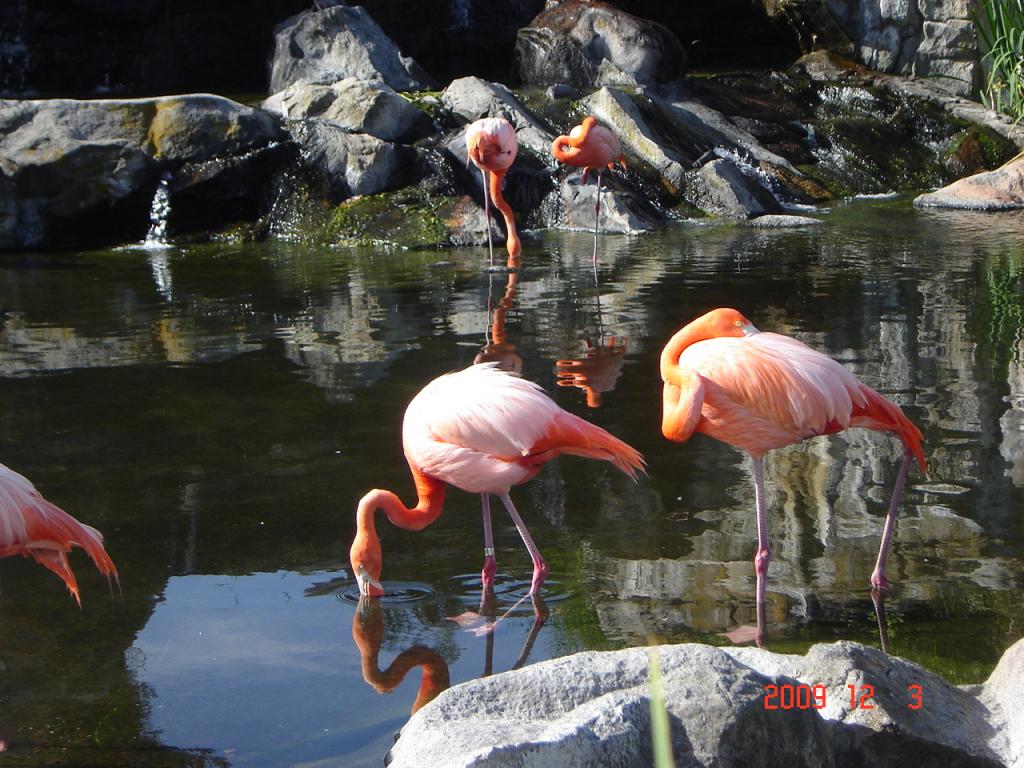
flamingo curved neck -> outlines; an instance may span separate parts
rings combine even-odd
[[[404,505],[397,495],[390,491],[375,489],[366,494],[359,503],[357,511],[357,529],[376,538],[374,515],[378,510],[383,511],[391,523],[400,528],[418,531],[434,522],[443,510],[445,487],[444,483],[414,470],[413,473],[417,491],[418,501],[416,506],[411,508]]]
[[[568,135],[559,135],[552,144],[552,153],[558,161],[571,164],[574,159],[580,154],[580,148],[587,142],[591,130],[596,124],[596,119],[592,116],[588,116]]]
[[[489,172],[489,184],[491,197],[495,205],[502,214],[506,227],[506,247],[511,259],[518,257],[521,251],[521,243],[517,230],[514,213],[511,207],[504,197],[502,191],[502,187],[506,172],[502,170]]]
[[[675,333],[663,349],[660,359],[660,368],[662,380],[666,382],[674,381],[677,375],[675,370],[678,365],[680,357],[687,347],[697,342],[708,338],[707,334],[702,332],[702,328],[692,322]]]

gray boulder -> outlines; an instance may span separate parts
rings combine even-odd
[[[740,152],[760,162],[778,166],[790,173],[800,175],[799,171],[786,159],[764,147],[756,137],[739,126],[725,115],[700,101],[682,86],[673,84],[672,86],[648,89],[646,94],[664,115],[677,125],[689,144],[699,149],[698,155],[706,151],[725,148]]]
[[[414,150],[364,134],[352,133],[322,120],[295,121],[290,127],[306,164],[320,174],[329,189],[331,197],[335,202],[356,195],[369,195],[400,188],[410,182],[415,161]]]
[[[1024,208],[1024,154],[995,170],[979,173],[956,181],[938,190],[920,195],[914,201],[915,205],[925,207],[957,208],[984,211],[994,211]]]
[[[989,746],[996,753],[1002,755],[1008,768],[1024,768],[1024,710],[1020,705],[1021,684],[1024,679],[1024,640],[1019,640],[1005,652],[1000,661],[978,693],[979,701],[994,715],[993,720],[1002,726],[990,730]]]
[[[586,112],[595,116],[598,121],[613,131],[621,142],[628,162],[632,162],[632,157],[642,158],[657,173],[666,192],[677,200],[681,196],[685,181],[687,159],[672,142],[667,142],[648,121],[632,98],[621,91],[604,87],[582,100],[581,105]]]
[[[1024,640],[1012,647],[980,692],[959,689],[916,664],[846,641],[813,646],[806,656],[784,655],[751,648],[721,649],[693,644],[657,647],[676,766],[862,766],[866,768],[895,768],[913,764],[966,768],[1021,768],[1021,718],[1014,712],[1024,660]],[[452,687],[414,715],[390,752],[392,768],[429,765],[444,768],[463,766],[628,766],[652,764],[647,648],[577,654]]]
[[[452,112],[468,122],[472,122],[483,117],[504,117],[514,126],[519,146],[528,148],[540,159],[550,165],[554,163],[550,148],[555,136],[544,123],[527,109],[511,90],[501,84],[488,82],[477,77],[471,76],[454,80],[440,95],[441,103]],[[462,153],[465,160],[464,146]]]
[[[648,686],[648,650],[631,649],[612,653],[589,652],[537,664],[519,671],[477,680],[449,689],[413,716],[391,751],[391,768],[475,766],[562,767],[651,765],[653,761]],[[833,766],[825,724],[812,710],[765,711],[762,701],[766,685],[778,680],[758,672],[719,649],[697,645],[658,647],[676,765],[680,768],[711,765],[755,768],[782,765]]]
[[[686,197],[689,202],[704,211],[721,216],[735,218],[752,218],[782,211],[781,207],[772,193],[750,174],[746,173],[730,160],[720,158],[707,163],[689,174]]]
[[[685,74],[687,59],[684,49],[672,32],[660,24],[636,17],[607,3],[594,1],[567,0],[543,11],[526,27],[518,31],[516,42],[516,64],[521,81],[531,84],[568,83],[574,85],[642,85],[678,79]]]
[[[634,233],[657,229],[663,222],[650,204],[640,198],[632,191],[610,181],[606,172],[602,180],[601,199],[601,232]],[[596,174],[590,174],[586,184],[582,183],[582,173],[573,173],[561,181],[558,192],[559,212],[556,219],[547,225],[572,230],[593,230],[595,223],[595,206],[597,199]]]
[[[338,5],[324,10],[309,10],[287,19],[275,29],[275,49],[270,72],[270,91],[275,94],[298,80],[310,80],[322,82],[350,77],[365,81],[376,80],[384,82],[397,91],[416,91],[428,89],[432,84],[431,78],[413,59],[404,56],[363,7]]]
[[[69,99],[29,101],[0,101],[0,249],[50,247],[117,242],[142,237],[148,226],[148,208],[160,177],[190,163],[201,163],[216,157],[247,156],[284,137],[274,120],[266,114],[221,97],[203,94],[144,99],[78,101]]]
[[[264,108],[290,120],[317,118],[352,132],[367,134],[386,141],[410,142],[430,134],[432,127],[430,119],[420,110],[385,83],[347,78],[328,84],[299,81],[265,101]]]

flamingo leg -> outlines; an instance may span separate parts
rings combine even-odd
[[[484,564],[481,574],[482,583],[484,590],[488,590],[492,587],[496,570],[496,563],[491,520],[489,497],[488,493],[481,493],[481,497],[484,537]]]
[[[518,513],[508,493],[499,495],[500,496],[528,551],[532,560],[534,568],[531,586],[530,595],[537,595],[548,573],[548,566],[539,552],[522,519]]]
[[[885,574],[885,563],[890,546],[899,504],[905,487],[909,468],[912,458],[912,452],[906,448],[893,491],[890,506],[884,526],[878,557],[871,578],[872,588],[883,595],[889,592],[890,584]]]
[[[597,188],[595,210],[595,233],[593,256],[593,264],[596,276],[597,262],[598,237],[600,230],[600,215],[601,181],[603,169],[599,169],[597,176]]]
[[[485,209],[485,225],[487,233],[490,263],[490,267],[494,267],[493,251],[493,247],[490,217],[491,219],[490,209],[489,186],[489,182],[486,169],[481,168]]]
[[[756,594],[757,605],[763,607],[765,603],[766,582],[771,553],[768,537],[763,459],[759,457],[754,457],[753,462],[755,485],[755,500],[758,535],[758,547],[754,560],[757,581]]]

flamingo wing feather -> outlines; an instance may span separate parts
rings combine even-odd
[[[407,409],[402,432],[408,461],[423,472],[468,491],[503,493],[513,486],[531,478],[546,461],[565,453],[610,461],[631,476],[642,466],[642,459],[636,451],[604,430],[560,409],[538,385],[503,371],[494,363],[485,363],[434,379],[416,396]]]
[[[803,436],[825,433],[849,426],[855,406],[864,407],[866,401],[856,376],[834,360],[789,337],[771,333],[758,333],[749,337],[709,339],[688,347],[680,357],[679,367],[689,369],[709,380],[736,405],[773,423],[781,428]]]
[[[103,536],[97,529],[80,522],[60,508],[45,499],[28,479],[4,465],[0,465],[0,557],[18,554],[33,557],[36,561],[56,574],[62,579],[71,593],[80,604],[80,599],[76,580],[67,559],[67,554],[74,545],[84,549],[101,573],[109,579],[117,580],[117,569],[103,546]]]

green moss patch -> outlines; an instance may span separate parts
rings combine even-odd
[[[384,245],[408,249],[434,248],[451,245],[449,232],[438,212],[440,201],[423,196],[415,187],[394,192],[358,197],[343,202],[335,209],[328,227],[329,238],[332,242],[349,245]]]

